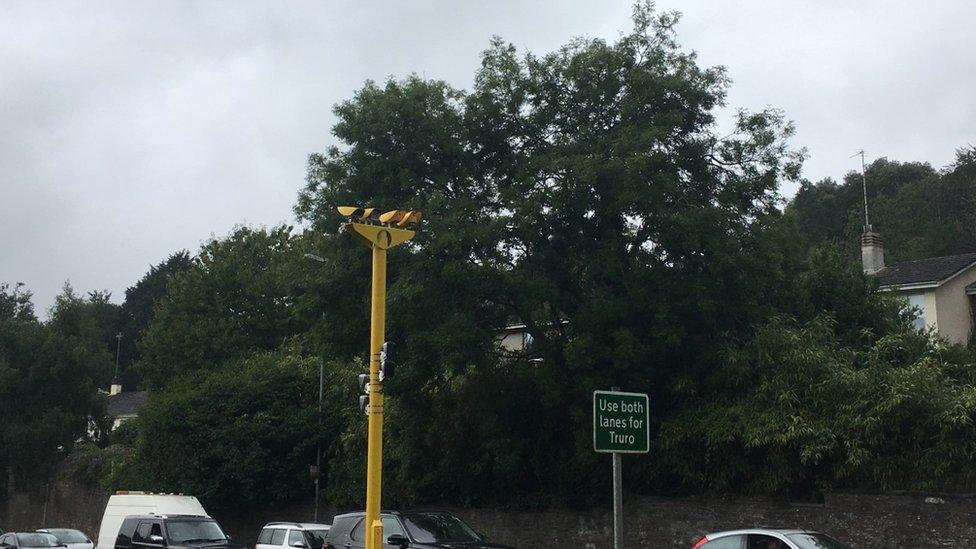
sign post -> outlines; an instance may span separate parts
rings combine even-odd
[[[593,391],[593,431],[595,452],[612,453],[614,502],[614,549],[623,549],[623,517],[621,453],[647,453],[649,449],[649,413],[648,398],[647,394],[620,392],[616,387],[611,391]]]

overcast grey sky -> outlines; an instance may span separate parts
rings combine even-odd
[[[0,231],[4,243],[0,259],[0,282],[26,282],[42,315],[67,279],[79,291],[110,289],[116,301],[152,265],[178,249],[196,250],[208,237],[226,235],[236,224],[269,225],[294,220],[290,209],[303,182],[306,156],[333,143],[331,106],[349,96],[366,80],[416,73],[467,89],[489,38],[495,34],[536,53],[549,51],[580,35],[613,39],[629,26],[631,1],[317,1],[3,1],[0,11]],[[684,47],[698,51],[702,65],[726,65],[733,81],[728,108],[780,106],[799,127],[794,143],[810,150],[804,174],[809,179],[838,178],[858,164],[848,156],[863,147],[870,157],[928,161],[939,168],[952,160],[955,148],[976,142],[976,39],[972,29],[976,6],[971,0],[902,1],[660,0],[657,8],[685,13],[677,32]]]

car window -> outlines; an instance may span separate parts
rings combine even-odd
[[[176,520],[167,522],[167,530],[168,538],[171,544],[177,544],[195,541],[226,541],[226,536],[216,521],[210,520]]]
[[[260,533],[257,540],[257,544],[269,544],[272,536],[273,530],[269,528],[264,528]]]
[[[350,534],[351,539],[357,541],[361,541],[365,539],[364,535],[365,525],[365,520],[363,519],[359,521]]]
[[[743,549],[745,546],[745,536],[739,535],[735,535],[733,536],[726,536],[712,540],[702,546],[702,549]]]
[[[392,516],[384,516],[381,517],[383,528],[383,536],[387,538],[391,535],[395,534],[406,535],[398,519]]]
[[[47,531],[56,537],[61,543],[87,543],[90,541],[85,534],[77,530],[71,529],[51,529]]]
[[[469,542],[480,541],[480,537],[468,526],[458,518],[446,513],[408,513],[401,516],[413,539],[420,543],[457,542]]]
[[[152,523],[148,522],[142,522],[138,524],[138,525],[132,539],[135,542],[147,542],[149,538]]]
[[[10,545],[12,544],[12,540],[11,535],[7,534],[0,537],[0,544],[5,544]]]
[[[17,542],[20,547],[37,547],[41,548],[48,547],[57,547],[59,543],[53,535],[44,533],[25,533],[25,534],[16,534]]]
[[[754,534],[748,536],[748,549],[787,549],[787,546],[784,541],[774,536]]]
[[[787,535],[788,538],[801,549],[850,549],[849,546],[823,534],[808,533],[796,534]]]
[[[302,533],[300,530],[289,530],[288,539],[288,545],[292,547],[295,543],[299,543],[306,544]]]
[[[305,533],[310,548],[314,549],[324,547],[326,537],[329,530],[321,529],[319,530],[306,530]]]
[[[273,545],[283,545],[284,543],[286,531],[283,529],[274,529],[273,532],[270,543]]]

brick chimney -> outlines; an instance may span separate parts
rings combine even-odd
[[[880,234],[875,232],[869,225],[861,237],[861,253],[863,270],[866,275],[873,275],[885,268],[884,255],[884,249],[882,240]]]

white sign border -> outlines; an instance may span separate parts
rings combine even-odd
[[[593,443],[594,451],[598,453],[611,454],[619,453],[620,454],[645,454],[650,452],[650,435],[649,412],[649,398],[648,394],[607,390],[594,390],[592,403],[593,409],[592,430],[593,428]],[[637,396],[645,398],[645,422],[648,426],[645,430],[646,438],[646,450],[631,450],[619,451],[603,450],[597,449],[596,408],[596,399],[598,394],[630,396]]]

